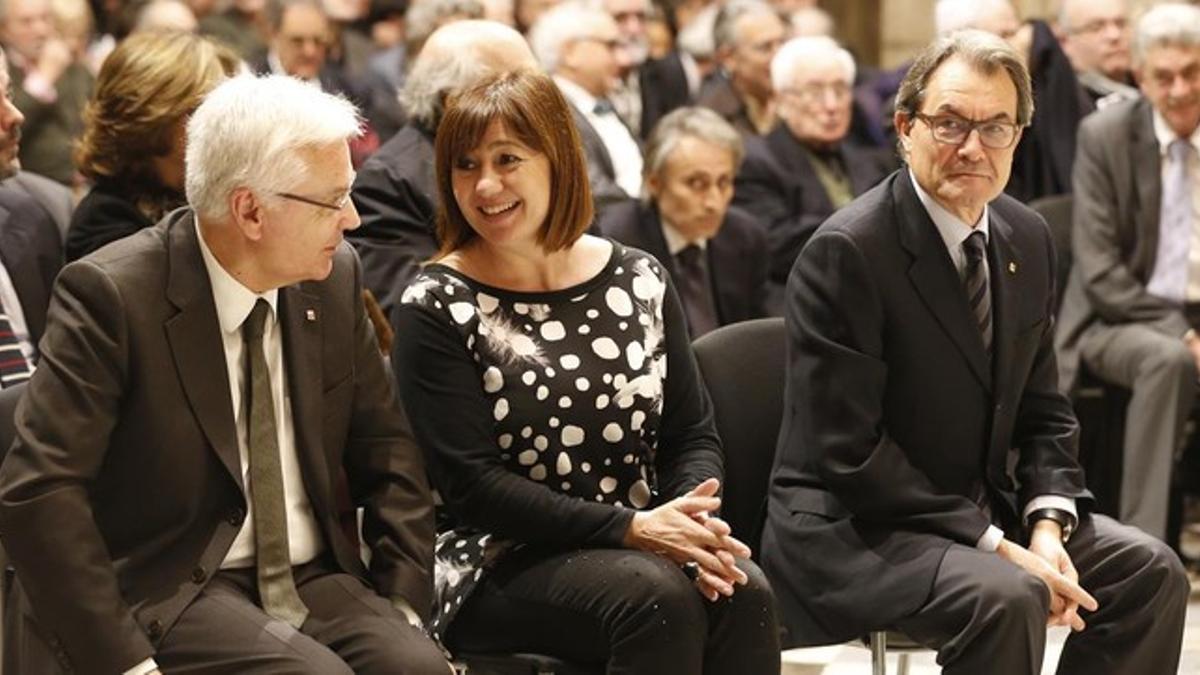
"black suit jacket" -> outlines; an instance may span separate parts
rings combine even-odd
[[[818,178],[805,150],[785,124],[779,124],[764,138],[748,138],[746,142],[746,156],[736,178],[734,204],[752,214],[767,230],[771,256],[769,277],[774,284],[783,286],[797,256],[816,228],[834,212],[834,207]],[[878,149],[857,147],[843,142],[838,151],[855,195],[861,195],[885,177],[890,169],[886,154]]]
[[[973,547],[992,521],[970,496],[980,490],[990,498],[994,518],[1010,532],[1019,527],[1019,513],[1032,497],[1053,494],[1075,499],[1082,515],[1090,500],[1076,456],[1077,425],[1069,402],[1057,389],[1052,333],[1054,255],[1051,236],[1042,218],[1005,195],[990,203],[990,260],[995,356],[990,364],[957,272],[940,235],[918,199],[907,171],[899,171],[825,222],[800,255],[787,285],[788,366],[785,411],[770,488],[763,558],[795,644],[842,641],[892,624],[924,604],[944,553],[952,543]]]
[[[16,414],[17,439],[0,468],[0,532],[17,573],[17,599],[24,643],[7,646],[21,655],[55,653],[52,659],[86,672],[117,673],[151,656],[176,619],[218,570],[245,517],[245,502],[236,430],[216,309],[190,212],[183,208],[151,227],[64,268],[56,283],[42,346],[44,354]],[[385,597],[402,597],[423,615],[429,611],[432,594],[433,517],[423,461],[397,403],[362,302],[360,270],[351,248],[340,246],[328,279],[281,288],[278,309],[301,475],[332,565],[363,580]],[[373,552],[369,574],[355,545],[342,530],[339,501],[345,498],[364,509],[363,539]],[[58,664],[26,661],[19,672],[53,672]]]
[[[8,186],[0,186],[0,259],[11,280],[19,300],[31,341],[36,345],[43,335],[52,285],[63,264],[63,249],[57,225],[35,200],[19,190]]]
[[[766,290],[766,237],[761,227],[748,215],[730,208],[716,235],[708,241],[706,249],[715,302],[721,325],[766,316],[764,305]],[[630,200],[608,207],[599,221],[600,232],[626,245],[649,253],[662,262],[673,278],[679,278],[675,258],[669,252],[657,207],[638,200]]]
[[[115,240],[120,239],[155,224],[140,211],[129,197],[115,183],[104,181],[96,184],[80,202],[72,216],[65,244],[66,260],[72,261],[80,258]]]
[[[639,70],[639,83],[642,102],[642,114],[640,122],[641,135],[643,139],[648,138],[654,126],[663,117],[677,108],[690,104],[691,98],[687,78],[678,50],[673,50],[660,59],[646,61]]]

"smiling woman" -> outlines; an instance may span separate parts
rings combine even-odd
[[[440,254],[409,286],[394,316],[397,338],[392,360],[406,409],[445,505],[436,551],[434,630],[453,651],[537,651],[625,673],[779,673],[778,631],[771,592],[745,545],[731,537],[728,525],[715,515],[723,463],[710,405],[692,357],[684,312],[663,267],[653,256],[585,233],[593,213],[579,140],[565,101],[550,78],[526,71],[485,81],[450,101],[436,137]]]

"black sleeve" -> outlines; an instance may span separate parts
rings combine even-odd
[[[511,472],[504,465],[494,438],[491,406],[482,390],[476,365],[448,321],[419,306],[404,303],[393,312],[396,335],[392,359],[402,400],[419,444],[424,450],[434,483],[447,507],[460,522],[513,540],[569,547],[594,546],[619,547],[635,512],[630,509],[585,501],[557,493],[545,486]]]
[[[715,425],[711,400],[701,378],[691,346],[684,312],[673,285],[668,276],[663,308],[667,358],[667,374],[664,384],[664,406],[656,456],[656,469],[659,481],[660,501],[665,501],[682,495],[710,477],[723,478],[723,456]]]

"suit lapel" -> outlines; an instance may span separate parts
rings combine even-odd
[[[993,331],[994,369],[996,401],[1009,391],[1012,386],[1014,351],[1017,347],[1017,318],[1020,314],[1021,297],[1015,288],[1015,279],[1021,268],[1019,253],[1012,243],[1012,228],[999,214],[996,209],[989,209],[989,226],[990,252],[988,262],[990,270],[990,282],[993,313]],[[991,461],[991,452],[1007,452],[1006,441],[989,443],[989,465],[994,465]],[[999,428],[993,424],[993,433],[1000,432]]]
[[[181,383],[195,416],[208,441],[239,487],[244,489],[227,369],[213,366],[225,363],[224,347],[209,280],[200,251],[194,222],[190,211],[169,223],[169,234],[167,298],[179,311],[165,323],[167,338]]]
[[[40,282],[40,277],[35,270],[36,265],[37,251],[32,251],[27,230],[16,225],[13,212],[0,205],[0,260],[7,272],[19,301],[30,339],[35,345],[44,330],[45,318],[44,310],[39,312],[38,307],[45,307],[46,302],[29,302],[37,296],[34,285]],[[4,310],[11,314],[10,307]]]
[[[1138,108],[1138,123],[1134,125],[1131,133],[1132,167],[1137,189],[1138,203],[1136,231],[1145,242],[1140,248],[1144,253],[1144,278],[1149,279],[1158,249],[1159,223],[1161,212],[1161,160],[1159,144],[1154,131],[1150,104],[1143,99]]]
[[[287,386],[290,395],[296,450],[309,496],[317,513],[334,513],[329,495],[333,494],[329,482],[330,473],[323,450],[322,425],[322,405],[323,383],[322,352],[323,341],[321,301],[318,297],[305,291],[302,285],[280,289],[279,318],[281,328]]]
[[[955,345],[980,383],[990,391],[992,387],[991,369],[979,329],[974,323],[961,282],[937,229],[917,197],[907,170],[896,173],[892,189],[897,211],[897,223],[901,243],[913,258],[909,271],[909,276],[918,294]]]

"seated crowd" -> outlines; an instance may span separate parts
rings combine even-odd
[[[334,0],[155,0],[90,6],[80,0],[0,0],[0,391],[0,412],[14,429],[0,465],[3,673],[448,673],[482,655],[543,654],[590,673],[780,674],[782,648],[844,642],[889,629],[933,650],[946,673],[1041,673],[1048,626],[1069,627],[1059,673],[1176,673],[1190,588],[1168,514],[1200,376],[1200,6],[1171,0],[1133,14],[1124,0],[1062,0],[1053,21],[1021,20],[1011,0],[937,0],[934,40],[894,71],[866,67],[834,39],[835,20],[810,0],[421,0],[351,3]],[[755,318],[785,334],[783,411],[756,527],[736,533],[723,518],[726,452],[692,341]],[[1074,394],[1081,380],[1127,389],[1119,494],[1100,500],[1081,468]]]

